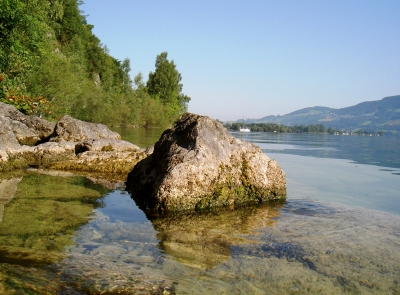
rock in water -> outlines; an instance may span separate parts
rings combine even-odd
[[[140,207],[147,211],[155,211],[201,210],[216,206],[232,206],[249,202],[253,203],[274,200],[284,200],[286,196],[286,186],[285,175],[276,161],[263,154],[260,148],[248,142],[232,137],[222,125],[209,117],[186,113],[180,119],[174,128],[164,131],[159,141],[155,144],[153,153],[143,160],[139,162],[129,174],[126,184],[128,190]]]

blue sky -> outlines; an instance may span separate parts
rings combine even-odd
[[[178,71],[182,74],[183,92],[193,98],[189,104],[189,111],[225,121],[243,118],[259,118],[269,115],[283,115],[305,107],[322,106],[337,108],[350,106],[365,101],[378,100],[384,97],[400,94],[400,0],[378,0],[374,1],[338,0],[199,0],[85,0],[81,8],[87,16],[87,22],[94,25],[93,31],[108,48],[111,55],[120,60],[130,58],[132,78],[141,71],[146,81],[150,71],[154,71],[155,57],[163,51],[168,51],[168,58],[176,63]]]

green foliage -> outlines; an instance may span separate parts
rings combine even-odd
[[[163,53],[157,57],[155,75],[147,85],[155,85],[153,81],[167,81],[161,86],[147,88],[141,73],[136,77],[134,86],[129,74],[131,69],[129,58],[120,61],[109,55],[108,50],[92,32],[93,26],[87,23],[86,19],[78,7],[83,1],[75,0],[0,0],[0,101],[12,104],[27,114],[44,114],[48,119],[56,120],[63,115],[67,114],[82,120],[107,124],[113,126],[164,127],[175,121],[179,115],[186,111],[190,98],[182,93],[181,75],[177,72],[174,62],[167,61],[167,53]]]
[[[41,49],[46,39],[49,28],[46,21],[48,12],[49,2],[45,0],[32,0],[28,1],[10,0],[0,0],[0,28],[1,32],[0,43],[0,71],[7,73],[10,77],[23,76],[26,72],[30,70],[32,62],[41,54]]]
[[[167,60],[168,52],[163,52],[157,56],[155,66],[156,68],[154,73],[152,72],[149,73],[149,78],[147,82],[148,93],[154,97],[156,97],[167,107],[169,112],[172,117],[178,116],[187,111],[187,105],[191,98],[182,93],[183,86],[180,82],[182,78],[180,73],[177,70],[174,61]]]
[[[36,97],[32,97],[26,87],[25,82],[26,75],[32,68],[33,63],[37,60],[46,41],[46,34],[50,31],[46,22],[48,7],[48,1],[42,0],[21,1],[15,0],[0,0],[0,85],[0,101],[11,104],[21,111],[27,114],[32,114],[36,113],[40,106],[48,102],[40,95]]]
[[[0,101],[4,103],[10,104],[16,107],[17,109],[25,114],[31,115],[34,114],[40,114],[43,112],[49,114],[51,113],[50,108],[51,106],[47,100],[42,96],[34,97],[30,97],[23,94],[25,89],[21,89],[22,83],[19,82],[19,79],[11,79],[5,74],[0,74]]]

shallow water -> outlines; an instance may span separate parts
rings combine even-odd
[[[270,204],[213,212],[207,214],[173,215],[149,220],[122,188],[110,189],[94,183],[86,178],[69,174],[45,175],[33,170],[3,175],[0,186],[0,221],[0,293],[9,294],[262,294],[400,294],[400,260],[400,196],[399,167],[394,157],[388,152],[384,153],[384,160],[377,158],[378,153],[364,150],[368,146],[362,137],[323,137],[316,135],[298,135],[278,137],[274,134],[251,134],[233,134],[255,142],[272,158],[276,158],[287,175],[288,201],[283,204]],[[361,140],[360,154],[370,155],[365,159],[349,152],[357,138]],[[384,147],[395,139],[381,137],[382,142],[374,143],[370,148]],[[389,158],[391,166],[385,165]]]
[[[159,138],[165,129],[161,128],[151,128],[147,129],[139,128],[129,128],[117,127],[113,127],[112,130],[120,134],[122,139],[130,142],[135,144],[141,148],[146,148],[154,144]]]

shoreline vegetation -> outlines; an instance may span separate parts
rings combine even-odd
[[[251,132],[261,132],[284,133],[320,133],[324,134],[345,135],[371,136],[382,136],[385,134],[381,131],[376,132],[374,131],[356,130],[354,131],[338,130],[330,127],[326,128],[323,124],[301,125],[287,126],[279,124],[269,123],[255,123],[247,124],[239,122],[237,123],[226,123],[222,125],[230,131],[240,131],[240,128],[244,128],[245,126],[250,129]]]
[[[173,60],[168,60],[168,52],[163,52],[156,57],[154,73],[150,71],[147,82],[140,71],[132,80],[130,74],[130,60],[126,58],[122,61],[111,56],[108,49],[92,31],[94,26],[87,23],[84,13],[79,7],[83,2],[79,0],[60,0],[56,1],[42,0],[29,1],[9,0],[1,0],[0,21],[0,101],[12,105],[25,114],[42,117],[55,123],[65,114],[83,121],[101,123],[108,126],[165,127],[170,125],[186,112],[190,97],[182,93],[181,75],[178,71]]]

